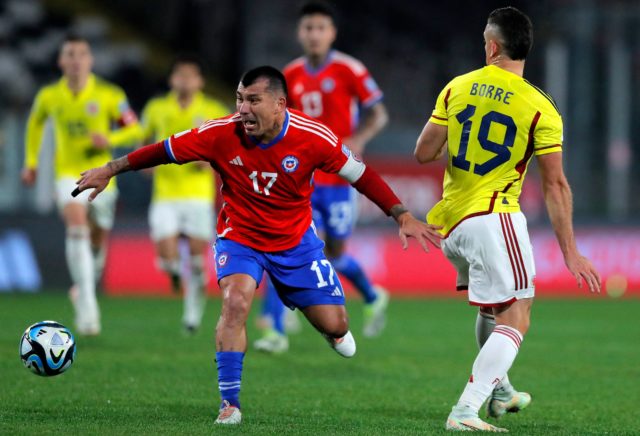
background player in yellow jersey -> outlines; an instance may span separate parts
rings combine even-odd
[[[200,325],[206,301],[205,295],[206,273],[203,253],[213,238],[215,186],[214,174],[209,164],[202,162],[193,162],[180,166],[159,166],[154,170],[153,183],[153,193],[149,216],[151,236],[156,245],[158,256],[158,266],[170,276],[175,291],[181,290],[181,266],[178,242],[180,234],[186,236],[189,244],[189,273],[185,278],[183,323],[187,331],[193,331]],[[169,79],[170,93],[151,100],[144,109],[142,118],[146,138],[156,142],[173,134],[199,126],[208,119],[218,118],[230,113],[224,105],[202,94],[204,83],[201,63],[195,58],[184,56],[174,62]]]
[[[531,307],[534,295],[535,266],[524,215],[520,211],[518,200],[528,163],[533,155],[537,157],[547,209],[567,266],[581,287],[584,279],[591,291],[600,291],[600,277],[590,262],[578,252],[572,229],[572,193],[562,170],[562,120],[552,98],[523,79],[524,63],[532,43],[532,25],[528,17],[515,8],[507,7],[491,12],[484,32],[486,67],[455,78],[441,92],[432,115],[418,139],[415,154],[420,163],[437,160],[447,149],[448,163],[444,181],[443,199],[428,213],[428,223],[443,226],[443,251],[458,271],[458,289],[468,289],[470,303],[481,307],[476,330],[480,351],[473,365],[471,377],[446,423],[447,430],[504,431],[478,418],[479,409],[488,397],[487,409],[490,416],[497,417],[526,407],[531,401],[529,394],[516,392],[510,384],[507,375],[529,326]]]
[[[58,64],[64,75],[60,80],[41,89],[36,96],[27,125],[25,163],[22,175],[23,182],[30,187],[35,182],[39,163],[39,153],[46,121],[51,118],[55,132],[55,169],[57,204],[66,225],[66,252],[67,262],[73,283],[71,298],[74,304],[76,327],[79,334],[94,335],[100,332],[100,318],[95,292],[96,283],[100,278],[104,266],[106,241],[114,219],[114,211],[117,194],[116,186],[113,181],[107,189],[106,196],[99,201],[88,204],[86,194],[74,198],[70,195],[79,171],[88,166],[101,165],[112,159],[110,147],[122,145],[132,145],[140,132],[140,127],[123,91],[118,87],[103,80],[91,73],[93,59],[89,44],[85,39],[75,36],[68,36],[63,43],[59,55]],[[111,130],[114,123],[119,124],[119,129]]]

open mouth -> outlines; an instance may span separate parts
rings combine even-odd
[[[252,120],[243,120],[243,124],[245,128],[245,129],[250,130],[254,129],[257,125],[256,121]]]

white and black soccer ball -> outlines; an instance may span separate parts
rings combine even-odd
[[[75,340],[72,333],[63,325],[54,321],[43,321],[32,325],[26,329],[20,341],[20,355],[23,365],[34,373],[41,376],[54,376],[65,372],[72,364],[75,358],[76,350]]]

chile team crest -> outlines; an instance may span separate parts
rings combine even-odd
[[[281,163],[282,167],[287,173],[291,173],[297,170],[299,165],[299,161],[298,160],[295,156],[289,155],[284,158]]]
[[[221,253],[218,257],[217,261],[219,266],[222,267],[227,263],[228,257],[227,253]]]

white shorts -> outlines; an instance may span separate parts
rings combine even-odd
[[[534,297],[535,268],[532,248],[527,229],[526,218],[521,212],[516,213],[495,213],[468,218],[461,222],[442,243],[442,251],[453,264],[457,271],[457,290],[468,290],[469,304],[490,307],[521,299]]]
[[[99,227],[106,230],[112,229],[114,223],[115,209],[118,195],[118,191],[115,188],[103,191],[89,204],[88,197],[92,189],[85,190],[76,197],[72,197],[71,193],[77,186],[74,178],[64,177],[55,181],[56,187],[56,201],[59,212],[61,213],[66,205],[70,203],[75,203],[82,204],[88,207],[89,218]]]
[[[157,241],[182,234],[188,237],[211,241],[214,234],[214,216],[213,207],[210,202],[195,200],[168,200],[152,202],[149,212],[149,223],[151,231],[151,237],[153,241]]]

